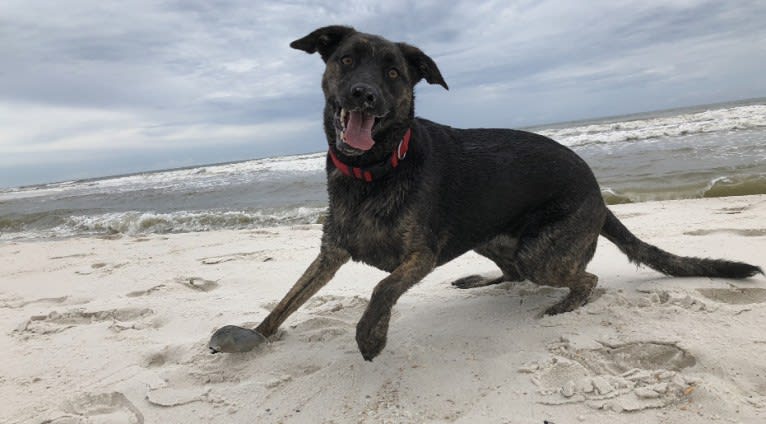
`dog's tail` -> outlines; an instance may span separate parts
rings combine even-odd
[[[644,264],[666,275],[687,277],[696,276],[743,279],[763,272],[761,268],[747,263],[716,259],[711,259],[692,257],[683,257],[672,254],[640,240],[625,227],[611,211],[607,211],[607,217],[600,233],[617,246],[623,253],[627,255],[630,261],[639,264]]]

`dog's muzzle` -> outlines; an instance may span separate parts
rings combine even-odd
[[[345,153],[347,151],[353,155],[361,154],[371,149],[375,143],[373,136],[373,132],[382,117],[375,114],[370,110],[356,109],[349,109],[345,107],[339,107],[336,112],[335,119],[336,135],[337,133],[336,146]]]

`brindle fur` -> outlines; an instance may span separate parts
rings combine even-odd
[[[595,251],[599,233],[615,243],[633,262],[642,263],[669,275],[745,278],[762,271],[753,265],[721,260],[678,257],[641,241],[628,231],[605,206],[596,179],[585,162],[567,148],[543,136],[527,132],[503,129],[456,129],[414,117],[414,86],[421,80],[448,87],[434,61],[414,46],[393,42],[343,26],[323,27],[292,43],[292,47],[311,53],[318,52],[327,65],[321,84],[325,96],[324,127],[329,145],[346,164],[363,167],[386,160],[409,127],[413,130],[408,155],[390,175],[369,183],[343,175],[328,158],[326,170],[329,205],[319,256],[256,330],[264,336],[272,336],[282,322],[331,279],[340,266],[352,258],[391,273],[376,285],[367,308],[357,326],[356,342],[365,360],[372,360],[385,346],[391,310],[401,295],[435,268],[472,249],[494,261],[503,273],[501,278],[489,279],[473,276],[457,280],[454,285],[465,288],[526,279],[538,284],[570,288],[569,295],[546,310],[547,315],[568,312],[586,303],[598,277],[584,271]],[[386,113],[373,129],[374,146],[367,152],[350,149],[336,138],[335,117],[340,107],[358,107],[377,115]],[[350,86],[365,83],[374,99],[353,97]],[[385,77],[392,67],[400,71],[397,78]],[[341,62],[344,55],[353,58],[353,67]]]

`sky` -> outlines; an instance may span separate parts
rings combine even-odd
[[[418,46],[435,60],[451,90],[422,83],[417,87],[416,114],[454,127],[518,127],[766,96],[766,1],[612,0],[463,1],[249,0],[187,0],[165,1],[3,0],[0,6],[0,187],[6,187],[323,150],[326,145],[321,127],[322,96],[320,82],[324,65],[319,57],[289,48],[289,43],[323,25],[340,24]]]

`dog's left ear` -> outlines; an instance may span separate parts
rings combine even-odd
[[[312,53],[319,52],[323,61],[326,62],[340,44],[347,36],[356,32],[355,28],[344,26],[333,25],[320,28],[312,32],[306,36],[292,42],[290,47],[304,51],[308,53]]]
[[[448,85],[444,80],[435,62],[426,54],[416,47],[403,43],[396,43],[400,49],[408,63],[410,70],[410,74],[414,77],[413,85],[420,81],[421,79],[425,79],[430,84],[438,84],[448,90]]]

